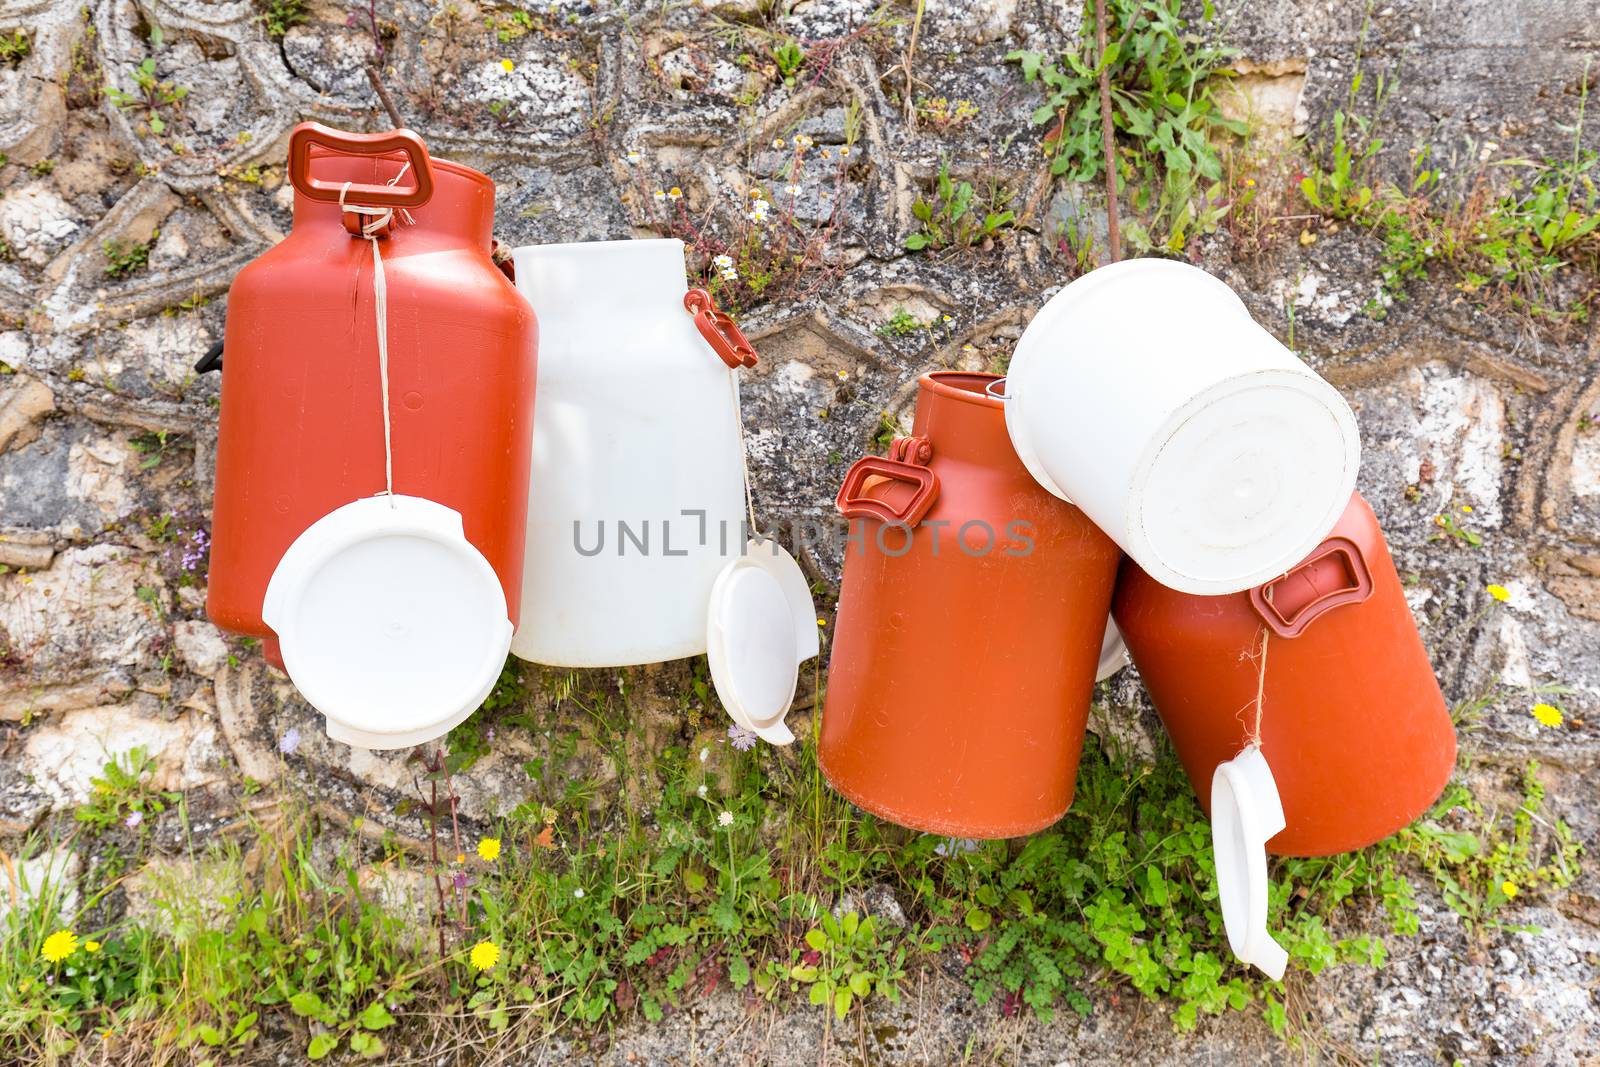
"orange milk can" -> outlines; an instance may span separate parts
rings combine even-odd
[[[1004,379],[990,374],[935,372],[921,377],[912,436],[896,439],[887,458],[866,457],[849,469],[836,503],[850,525],[819,749],[820,765],[831,786],[857,806],[905,827],[966,838],[1001,838],[1027,834],[1054,823],[1069,807],[1119,556],[1118,548],[1075,507],[1040,487],[1017,457],[1007,433],[1003,400],[990,393]]]
[[[1281,798],[1284,828],[1265,843],[1268,851],[1281,855],[1325,855],[1365,847],[1399,830],[1424,812],[1441,792],[1454,767],[1456,744],[1451,718],[1375,515],[1358,493],[1324,542],[1287,574],[1247,591],[1225,596],[1194,596],[1166,588],[1129,561],[1123,564],[1114,602],[1114,618],[1203,807],[1210,813],[1214,771],[1257,739]]]
[[[437,502],[460,514],[466,537],[492,565],[503,588],[510,621],[516,621],[521,591],[537,337],[533,309],[490,259],[495,186],[483,173],[433,157],[410,130],[359,135],[304,122],[291,133],[288,178],[294,189],[294,218],[290,235],[238,272],[228,294],[208,614],[223,629],[264,638],[268,657],[278,662],[277,640],[261,613],[268,583],[289,546],[315,522],[344,505],[387,489]],[[384,302],[379,302],[373,243],[382,262]],[[386,328],[386,352],[381,353],[375,321]]]

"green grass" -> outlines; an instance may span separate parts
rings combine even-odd
[[[113,761],[81,819],[60,840],[30,839],[18,861],[67,847],[92,858],[73,905],[65,881],[26,888],[32,903],[0,918],[0,1061],[48,1063],[74,1048],[141,1061],[224,1059],[278,1032],[312,1058],[347,1052],[373,1057],[450,1033],[452,1040],[511,1048],[563,1027],[593,1027],[628,1018],[656,1019],[720,988],[845,1019],[864,1001],[891,999],[920,967],[959,962],[979,1002],[1047,1017],[1065,1008],[1088,1014],[1111,987],[1135,991],[1187,1030],[1205,1014],[1258,1011],[1281,1033],[1289,1027],[1284,988],[1232,963],[1217,910],[1208,827],[1174,758],[1145,765],[1090,736],[1072,810],[1052,829],[1018,841],[963,843],[902,830],[854,810],[827,789],[814,760],[814,735],[788,750],[734,751],[699,699],[689,700],[678,740],[646,751],[635,735],[628,674],[552,672],[530,686],[519,675],[506,685],[489,751],[511,730],[532,747],[523,800],[480,832],[499,844],[482,859],[474,835],[452,840],[451,768],[418,768],[418,794],[408,805],[439,825],[438,858],[393,836],[325,824],[294,791],[256,794],[230,829],[203,843],[189,840],[187,803],[150,788],[148,762],[137,752]],[[1518,808],[1501,816],[1455,786],[1424,820],[1376,848],[1341,857],[1275,861],[1270,922],[1301,972],[1342,964],[1382,965],[1385,935],[1417,931],[1414,876],[1421,871],[1476,929],[1494,927],[1511,897],[1559,888],[1577,874],[1578,849],[1564,825],[1541,813],[1544,793],[1530,765]],[[159,839],[183,841],[181,867],[139,877],[144,905],[136,922],[110,906],[151,853]],[[894,893],[908,924],[831,908],[872,888]],[[412,883],[432,923],[380,908],[375,885]],[[62,929],[99,942],[52,964],[41,956],[47,937]],[[499,952],[493,967],[476,969],[469,955],[486,942]]]
[[[1337,110],[1300,186],[1305,203],[1331,220],[1349,222],[1374,232],[1383,243],[1380,271],[1381,298],[1367,304],[1368,316],[1382,320],[1391,304],[1405,300],[1413,284],[1437,268],[1459,292],[1484,305],[1510,308],[1538,321],[1560,324],[1585,323],[1600,288],[1600,196],[1596,187],[1597,153],[1581,146],[1590,81],[1587,67],[1582,78],[1571,152],[1563,159],[1487,159],[1463,178],[1450,181],[1432,164],[1427,147],[1410,152],[1410,174],[1403,183],[1378,176],[1378,161],[1386,143],[1377,135],[1384,105],[1396,87],[1393,78],[1377,77],[1369,100],[1359,54],[1344,106]],[[1575,287],[1561,285],[1576,273],[1588,279]]]

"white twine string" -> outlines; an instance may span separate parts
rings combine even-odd
[[[752,538],[759,538],[757,523],[753,503],[753,495],[744,428],[738,387],[737,368],[729,368],[728,374],[738,441],[750,534]]]
[[[385,495],[390,498],[390,507],[394,507],[392,427],[391,423],[387,323],[387,285],[378,240],[394,219],[394,209],[345,204],[346,195],[354,182],[346,181],[341,188],[338,200],[341,211],[368,217],[361,227],[361,235],[371,243],[374,269],[373,283],[385,455]],[[409,159],[387,184],[394,186],[410,166]],[[401,214],[408,223],[414,221],[403,208]]]
[[[1264,705],[1264,695],[1267,667],[1267,659],[1271,629],[1263,625],[1261,632],[1258,667],[1258,684],[1254,704],[1253,724],[1247,729],[1246,739],[1247,745],[1260,746],[1262,741],[1261,735]]]

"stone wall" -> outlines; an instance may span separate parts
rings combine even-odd
[[[282,160],[289,127],[306,117],[357,130],[386,128],[361,67],[377,54],[363,5],[308,4],[306,20],[274,39],[251,2],[0,0],[0,31],[25,30],[32,50],[0,74],[0,450],[0,846],[70,810],[109,754],[144,745],[157,759],[160,785],[225,800],[242,779],[286,774],[277,745],[293,729],[302,740],[291,772],[336,812],[362,813],[411,835],[416,823],[384,814],[408,776],[398,758],[334,745],[284,677],[206,621],[202,600],[219,381],[190,368],[222,330],[230,277],[290,226]],[[911,4],[871,33],[872,0],[684,4],[397,2],[378,5],[383,71],[400,109],[437,155],[482,168],[498,182],[497,237],[505,244],[647,237],[684,220],[726,235],[751,189],[781,186],[796,134],[813,140],[793,212],[827,244],[816,269],[746,302],[744,322],[763,358],[744,386],[756,504],[766,519],[827,516],[844,467],[873,446],[886,412],[907,425],[916,376],[931,367],[999,367],[1031,315],[1071,273],[1051,222],[1097,204],[1094,193],[1053,185],[1040,161],[1034,91],[1003,58],[1014,47],[1057,51],[1078,24],[1078,5],[1016,0],[931,0],[909,63]],[[1555,811],[1593,842],[1600,809],[1600,336],[1580,327],[1553,334],[1427,278],[1375,321],[1377,246],[1369,233],[1310,222],[1259,248],[1227,225],[1189,250],[1352,401],[1365,437],[1360,487],[1382,519],[1449,699],[1487,701],[1462,736],[1469,776],[1486,797],[1505,798],[1528,757],[1541,761]],[[1384,170],[1405,174],[1410,150],[1427,144],[1453,181],[1481,173],[1483,161],[1570,154],[1583,70],[1600,49],[1589,0],[1377,4],[1365,31],[1361,4],[1236,0],[1220,5],[1220,36],[1239,48],[1240,112],[1254,115],[1275,182],[1290,187],[1297,134],[1317,140],[1356,68],[1399,78],[1384,117]],[[1556,907],[1525,916],[1545,933],[1506,935],[1488,955],[1469,945],[1448,910],[1433,910],[1426,935],[1381,972],[1330,980],[1320,1001],[1328,1030],[1365,1053],[1578,1062],[1600,1045],[1595,880],[1589,875]],[[1013,189],[1017,230],[960,254],[906,254],[913,202],[946,160],[953,173]],[[1116,1055],[1122,1027],[1166,1053],[1202,1056],[1129,1008],[1015,1039],[1020,1058],[1046,1062],[1065,1041]],[[522,740],[511,736],[463,782],[465,814],[480,818],[517,800]],[[810,64],[786,85],[763,54],[743,65],[726,23],[767,27],[807,42]],[[685,666],[646,670],[637,745],[676,735]],[[936,1000],[899,1022],[941,1049],[994,1022]],[[971,100],[976,116],[943,132],[907,119],[906,82],[915,96]],[[1135,676],[1114,682],[1105,729],[1150,729]],[[155,81],[189,88],[180,106],[141,105],[137,68],[153,57]],[[1544,730],[1528,714],[1537,689],[1560,685],[1567,725]],[[900,308],[930,324],[901,337],[879,331]],[[1231,1021],[1226,1039],[1261,1050],[1254,1024]],[[1478,548],[1441,532],[1441,513],[1473,532]],[[148,244],[147,263],[120,270],[127,249]],[[807,564],[831,580],[840,562],[823,554]]]

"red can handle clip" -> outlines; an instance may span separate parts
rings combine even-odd
[[[861,458],[848,471],[836,499],[836,509],[847,518],[874,519],[890,525],[914,526],[924,518],[937,499],[940,488],[936,474],[926,466],[932,455],[931,444],[922,438],[906,437],[894,440],[888,458],[872,456]],[[877,479],[874,486],[884,481],[912,485],[912,492],[897,505],[876,497],[865,495],[869,479]]]
[[[344,155],[380,157],[402,152],[409,163],[410,185],[391,185],[379,183],[351,183],[345,194],[346,202],[368,207],[419,208],[431,198],[434,188],[434,176],[426,146],[417,134],[407,129],[371,134],[359,134],[336,130],[315,122],[304,122],[294,128],[290,136],[288,156],[288,176],[295,189],[311,200],[338,204],[345,183],[327,181],[310,176],[311,149],[315,146]]]
[[[1281,637],[1292,638],[1304,632],[1313,621],[1335,607],[1367,600],[1373,593],[1373,581],[1360,547],[1352,539],[1333,537],[1324,541],[1308,558],[1281,577],[1251,589],[1249,595],[1255,611],[1272,631]]]
[[[685,295],[684,306],[694,317],[695,324],[701,335],[730,369],[756,366],[758,359],[756,353],[730,315],[716,309],[710,293],[703,289],[690,289]]]

